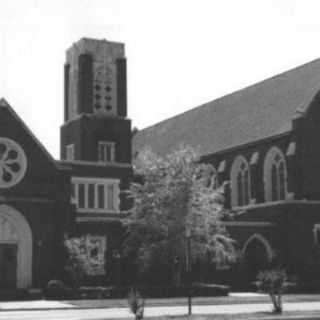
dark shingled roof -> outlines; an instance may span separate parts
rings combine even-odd
[[[149,147],[158,154],[163,155],[184,144],[199,148],[202,155],[219,152],[230,148],[288,132],[292,129],[292,120],[298,110],[305,110],[315,94],[320,88],[320,58],[306,64],[241,90],[205,104],[137,132],[133,139],[133,153],[145,147]]]

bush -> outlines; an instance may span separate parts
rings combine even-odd
[[[143,319],[144,315],[144,310],[145,302],[144,298],[140,295],[139,291],[135,288],[131,288],[131,289],[128,296],[128,304],[131,311],[135,316],[135,320],[139,320]]]
[[[110,286],[106,287],[98,286],[90,286],[86,287],[72,288],[65,286],[63,282],[59,280],[50,280],[45,291],[45,297],[53,299],[109,299],[107,298],[116,299],[120,299],[127,298],[132,289],[131,287],[123,286]],[[183,297],[187,297],[190,291],[188,286],[137,286],[136,288],[142,296],[150,298],[160,298]],[[229,292],[229,286],[203,283],[194,283],[191,288],[192,290],[192,295],[196,297],[205,296],[209,297],[220,296],[227,296]]]
[[[67,288],[63,282],[64,281],[58,280],[50,280],[47,285],[45,289],[45,297],[51,299],[57,299],[66,298],[67,294]]]
[[[138,289],[143,295],[152,298],[161,298],[180,297],[184,297],[188,296],[190,290],[189,286],[139,286]],[[227,286],[213,284],[199,283],[194,283],[191,288],[193,296],[224,296],[228,295],[229,291],[229,287]]]
[[[259,272],[256,284],[259,289],[269,295],[273,304],[274,309],[273,310],[274,313],[282,313],[283,308],[282,305],[282,296],[288,284],[286,281],[287,280],[287,276],[285,271],[280,269],[270,269],[272,270],[267,270]]]
[[[67,283],[74,288],[78,288],[83,281],[85,274],[85,262],[83,257],[81,253],[82,246],[84,242],[83,238],[72,238],[64,240],[64,246],[66,250],[67,256],[67,260],[65,264],[65,271]]]
[[[196,296],[206,296],[204,297],[213,296],[226,296],[229,294],[230,288],[229,286],[206,283],[194,283],[193,286],[193,295]]]
[[[78,299],[103,299],[108,298],[111,296],[110,292],[112,288],[108,287],[97,286],[91,287],[85,287],[83,286],[74,291],[78,292],[77,293]]]

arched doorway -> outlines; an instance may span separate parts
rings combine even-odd
[[[243,248],[243,254],[247,271],[248,281],[254,281],[259,271],[263,270],[267,268],[271,261],[273,256],[273,252],[271,247],[268,241],[262,235],[258,234],[254,234],[248,239]]]
[[[6,205],[0,205],[0,286],[3,288],[26,288],[32,285],[32,233],[29,224],[23,215],[15,209]]]

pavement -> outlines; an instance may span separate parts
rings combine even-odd
[[[68,309],[77,307],[73,305],[68,303],[63,303],[59,301],[39,300],[34,300],[32,301],[16,301],[4,302],[0,302],[0,311],[5,310],[5,311],[30,310],[39,310],[58,309]]]
[[[39,301],[9,302],[0,302],[0,320],[47,319],[45,320],[57,319],[80,320],[134,318],[127,308],[80,308],[70,303],[55,301],[37,300]],[[227,315],[246,314],[254,316],[255,313],[265,313],[270,315],[272,307],[270,303],[249,303],[247,304],[211,305],[193,305],[192,310],[192,314],[197,315],[207,315],[211,314],[218,315]],[[313,312],[313,319],[320,319],[320,302],[315,301],[311,302],[286,302],[283,309],[287,312],[295,312],[300,313],[300,317],[292,315],[286,319],[307,319],[307,316],[301,316],[301,312]],[[187,306],[155,306],[145,308],[145,317],[187,315]]]

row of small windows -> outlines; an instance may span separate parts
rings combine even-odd
[[[263,177],[264,181],[265,201],[277,201],[286,199],[287,191],[287,169],[285,156],[280,149],[276,147],[272,147],[266,155],[264,163]],[[247,160],[242,156],[238,156],[233,162],[230,173],[231,197],[231,205],[234,207],[248,205],[252,199],[252,192],[250,173],[250,166]],[[250,164],[256,164],[259,156],[256,152],[251,159]],[[222,161],[219,167],[218,171],[221,172],[225,169],[225,161]],[[211,179],[215,180],[215,185],[217,185],[217,173],[215,169]]]
[[[97,212],[118,212],[119,206],[119,181],[114,179],[105,179],[87,178],[73,177],[71,187],[71,203],[75,204],[78,211],[83,211],[88,212],[92,211]]]
[[[114,142],[100,141],[98,143],[98,161],[107,162],[113,162],[115,158],[115,144]]]
[[[115,144],[114,142],[104,141],[99,141],[97,151],[98,161],[105,162],[114,162],[115,160]],[[70,161],[75,160],[75,148],[74,144],[70,144],[66,146],[66,159]]]

